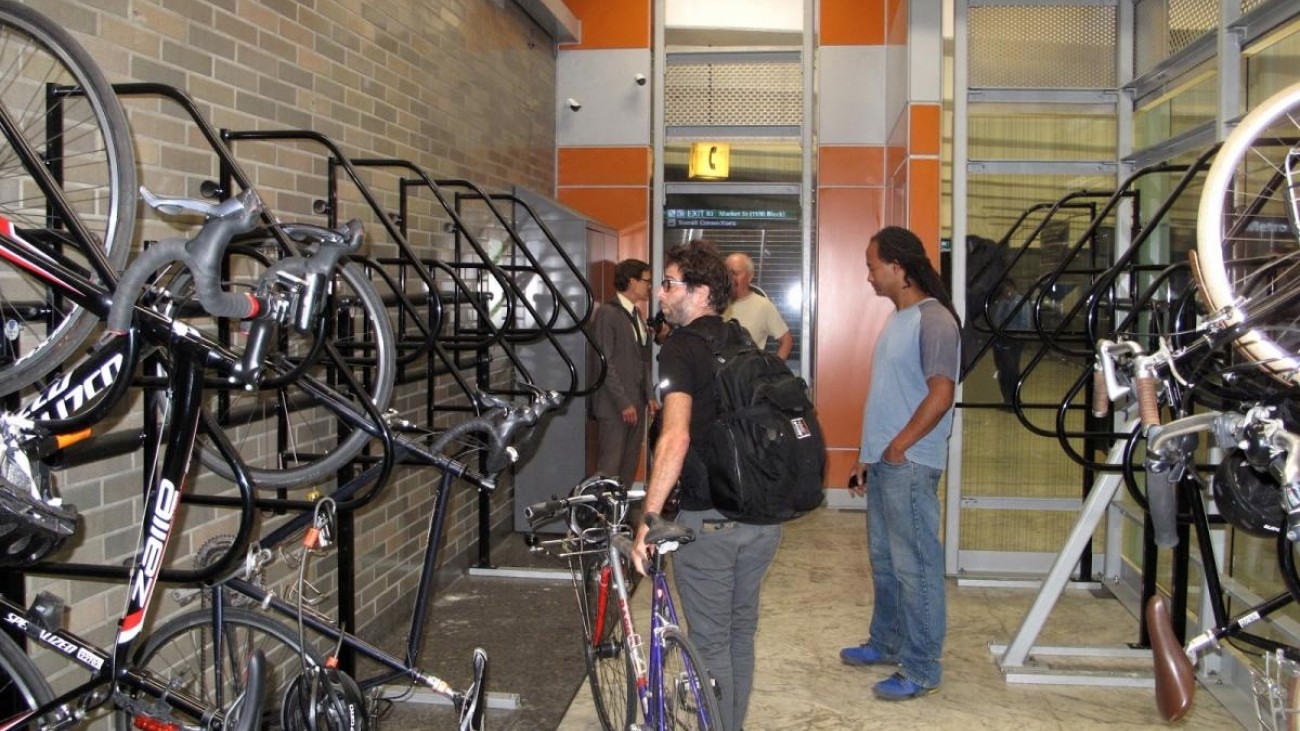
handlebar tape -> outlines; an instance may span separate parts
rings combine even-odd
[[[115,291],[107,322],[108,329],[115,333],[123,333],[130,329],[134,303],[144,289],[150,277],[160,268],[171,262],[181,262],[193,270],[184,242],[179,240],[167,240],[142,252],[131,264],[121,278]],[[206,276],[200,271],[193,271],[197,294],[205,311],[214,316],[244,319],[258,315],[262,308],[260,301],[247,293],[229,293],[222,290],[217,276]]]

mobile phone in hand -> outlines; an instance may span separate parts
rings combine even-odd
[[[848,489],[854,489],[858,488],[860,483],[858,474],[855,472],[850,476],[848,483]]]

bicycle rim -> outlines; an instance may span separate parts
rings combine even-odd
[[[265,657],[261,729],[281,729],[281,709],[284,692],[302,670],[301,641],[293,630],[263,615],[227,607],[224,611],[222,651],[218,653],[214,645],[213,616],[209,609],[190,612],[168,621],[149,637],[136,656],[136,666],[169,681],[215,708],[229,706],[243,691],[244,672],[254,651],[260,650]],[[131,719],[124,713],[118,713],[118,729],[131,729]],[[308,648],[310,663],[320,663],[319,656]],[[216,682],[219,668],[221,683]]]
[[[665,729],[690,729],[713,730],[723,728],[715,686],[708,677],[707,672],[697,650],[677,628],[669,627],[663,632],[662,675],[662,707],[664,715],[661,727]]]
[[[52,700],[52,693],[47,683],[34,664],[21,648],[6,634],[0,632],[0,724],[6,724]],[[45,719],[32,724],[27,728],[48,728],[53,726],[56,719]]]
[[[583,638],[588,680],[599,720],[606,731],[623,731],[632,721],[637,706],[631,658],[627,651],[625,632],[622,624],[618,598],[611,572],[603,556],[584,556],[583,581],[585,600],[582,606],[584,626]]]
[[[90,56],[61,28],[37,12],[16,3],[0,0],[0,104],[12,124],[12,132],[0,133],[0,216],[8,220],[31,242],[92,281],[103,283],[90,264],[94,257],[102,257],[111,270],[120,271],[128,254],[134,230],[136,192],[134,161],[127,121],[116,95]],[[5,343],[14,350],[14,362],[0,371],[0,393],[13,393],[31,384],[69,358],[98,320],[67,300],[51,297],[44,283],[12,262],[0,259],[0,311],[3,315]],[[62,211],[38,184],[38,177],[18,153],[24,146],[45,161],[68,207]],[[62,234],[55,242],[44,241],[38,232],[54,228]],[[52,95],[53,89],[72,92]]]
[[[316,333],[305,335],[282,333],[268,360],[268,385],[250,392],[221,382],[210,383],[203,400],[246,465],[255,484],[261,488],[306,488],[335,477],[372,439],[365,431],[345,429],[322,395],[340,400],[363,412],[362,396],[352,390],[342,373],[352,374],[368,398],[381,413],[390,401],[396,376],[396,351],[390,322],[381,298],[357,263],[349,263],[337,272],[326,312],[328,323],[323,332],[342,358],[335,361],[317,347]],[[242,352],[243,336],[237,324],[216,322],[197,312],[190,299],[193,286],[188,274],[180,274],[166,286],[166,299],[159,308],[171,313],[181,312],[187,322],[219,337],[223,327],[235,353]],[[229,291],[250,291],[264,267],[260,256],[240,256],[236,253],[227,267],[235,273],[222,284]],[[233,471],[204,434],[199,437],[196,451],[203,466],[228,479],[233,479]],[[300,378],[277,384],[282,375],[302,371]],[[317,358],[303,370],[304,358]]]
[[[1246,116],[1225,140],[1208,173],[1199,204],[1197,228],[1197,266],[1204,296],[1212,314],[1221,314],[1227,324],[1239,326],[1243,332],[1233,343],[1241,357],[1283,383],[1300,386],[1300,269],[1300,234],[1297,230],[1297,199],[1300,193],[1293,185],[1300,182],[1300,157],[1291,157],[1291,185],[1287,181],[1287,160],[1300,142],[1300,83],[1271,96]]]

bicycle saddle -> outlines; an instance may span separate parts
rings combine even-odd
[[[695,532],[690,528],[677,523],[665,520],[658,513],[646,513],[643,518],[647,528],[647,533],[644,540],[647,545],[659,545],[674,542],[681,544],[692,542],[695,538]]]

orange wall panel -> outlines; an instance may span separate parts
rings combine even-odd
[[[560,147],[557,156],[557,186],[599,186],[616,185],[649,186],[652,150],[644,147]]]
[[[821,0],[819,38],[821,45],[882,45],[885,37],[884,23],[885,19],[884,8],[886,0]]]
[[[651,43],[651,0],[565,0],[565,4],[581,21],[580,43],[564,45],[565,50],[592,49],[608,49],[649,48]]]
[[[824,146],[819,149],[818,177],[820,186],[873,186],[878,187],[884,185],[884,148],[877,146]]]
[[[597,188],[575,187],[557,189],[557,197],[560,202],[575,209],[616,230],[620,230],[639,225],[644,226],[648,219],[648,208],[649,196],[646,188]]]
[[[914,104],[909,107],[909,126],[908,145],[910,153],[916,155],[940,155],[941,135],[941,110],[938,104]]]
[[[861,411],[868,385],[870,357],[884,317],[892,308],[888,301],[876,296],[868,283],[864,256],[868,238],[882,227],[884,190],[878,189],[830,188],[821,190],[818,225],[816,369],[812,377],[818,414],[829,447],[856,447],[860,439]]]
[[[932,261],[937,265],[939,261],[940,215],[940,170],[939,159],[913,158],[909,163],[910,171],[907,188],[908,214],[908,226],[924,243]]]

